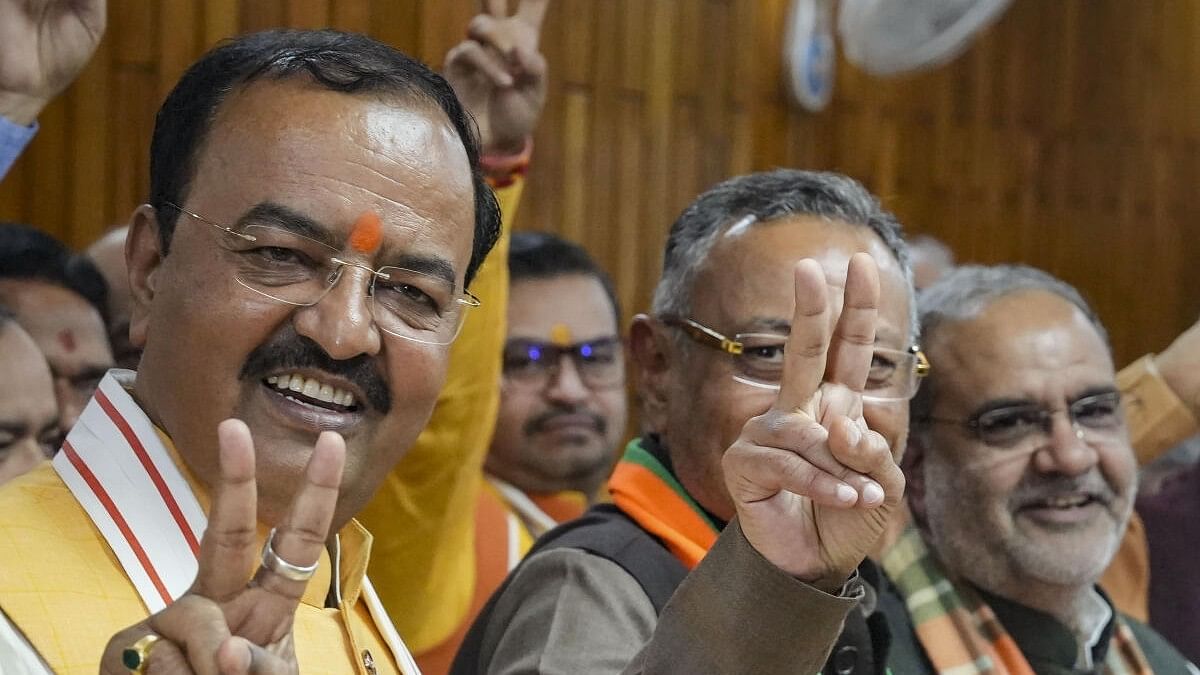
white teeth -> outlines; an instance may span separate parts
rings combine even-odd
[[[1087,503],[1088,499],[1087,495],[1069,495],[1065,496],[1052,497],[1046,500],[1046,505],[1053,508],[1066,508],[1082,506]]]
[[[354,396],[347,391],[319,381],[313,378],[307,378],[298,374],[283,374],[266,377],[265,382],[283,391],[289,390],[320,401],[346,407],[354,406]]]

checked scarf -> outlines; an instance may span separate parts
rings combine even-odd
[[[1020,649],[989,607],[969,588],[950,582],[914,527],[910,527],[884,557],[882,566],[903,598],[915,626],[918,639],[937,672],[958,675],[1034,675],[1033,671]],[[1129,627],[1116,615],[1111,646],[1102,667],[1097,672],[1106,675],[1153,675]]]

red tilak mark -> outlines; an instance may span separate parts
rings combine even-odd
[[[76,339],[70,330],[64,329],[58,333],[57,338],[60,344],[66,351],[71,352],[75,351],[77,347]]]
[[[380,246],[382,238],[381,218],[374,211],[366,211],[360,215],[356,221],[349,240],[352,248],[356,251],[362,253],[372,253]]]

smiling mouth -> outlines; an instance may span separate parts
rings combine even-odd
[[[1095,505],[1103,505],[1103,501],[1098,496],[1088,493],[1073,493],[1051,496],[1024,504],[1020,510],[1043,510],[1067,512]]]
[[[261,380],[262,384],[279,395],[296,402],[336,413],[355,413],[361,411],[362,406],[358,403],[353,393],[315,378],[292,373],[267,376]]]

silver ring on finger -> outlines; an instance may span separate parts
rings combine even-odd
[[[276,528],[271,528],[263,547],[261,562],[262,567],[288,580],[302,582],[311,579],[314,575],[319,565],[319,560],[308,566],[295,565],[281,558],[273,549],[273,539],[276,533]]]

